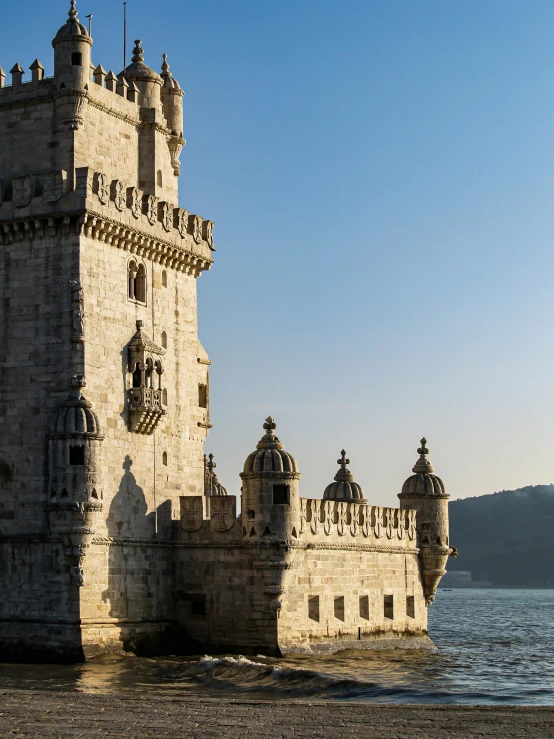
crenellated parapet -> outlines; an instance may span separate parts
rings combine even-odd
[[[3,244],[14,243],[29,238],[54,237],[58,234],[77,233],[151,259],[174,269],[197,277],[213,263],[211,255],[215,248],[213,238],[213,222],[145,192],[122,181],[85,167],[76,169],[74,188],[66,171],[60,170],[43,174],[33,174],[0,180],[0,240]]]

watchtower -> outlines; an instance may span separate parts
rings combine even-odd
[[[209,360],[197,337],[196,279],[212,265],[213,223],[178,206],[179,159],[183,145],[183,92],[171,73],[164,54],[160,75],[145,64],[141,41],[136,41],[131,64],[117,75],[92,62],[93,43],[71,0],[69,16],[54,38],[54,77],[47,78],[38,59],[31,66],[31,81],[23,81],[24,71],[18,63],[12,68],[10,87],[0,67],[0,293],[1,388],[0,419],[0,588],[1,648],[14,651],[40,650],[42,645],[77,657],[90,643],[152,639],[168,619],[171,600],[168,559],[163,557],[180,496],[202,494],[204,487],[204,443],[209,427]]]

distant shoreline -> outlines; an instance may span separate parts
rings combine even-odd
[[[342,739],[346,736],[371,738],[392,735],[397,739],[411,739],[415,736],[425,739],[465,739],[469,736],[506,737],[552,737],[554,733],[554,708],[525,706],[410,705],[317,701],[267,701],[218,699],[187,695],[169,697],[157,695],[151,698],[110,694],[67,692],[10,690],[0,692],[0,736],[22,735],[44,739],[104,736],[134,739],[150,739],[161,737],[165,739],[200,738],[237,739],[247,736],[259,739],[295,738]]]

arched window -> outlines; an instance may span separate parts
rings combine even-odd
[[[131,299],[135,299],[135,279],[137,272],[137,266],[135,262],[131,261],[128,266],[128,297]]]
[[[167,335],[165,331],[163,331],[161,337],[162,346],[163,348],[167,348]]]
[[[167,466],[168,462],[168,457],[167,452],[163,452],[163,465],[166,466]]]
[[[133,387],[136,388],[140,388],[142,384],[142,375],[139,363],[137,362],[134,369],[133,374]]]
[[[137,269],[136,276],[134,282],[134,296],[137,301],[142,303],[146,303],[146,271],[144,265],[140,264]]]
[[[162,285],[163,287],[167,287],[167,274],[166,270],[163,270],[162,273]]]
[[[149,356],[146,363],[146,381],[145,383],[146,387],[151,388],[153,387],[153,374],[154,366],[153,361]]]

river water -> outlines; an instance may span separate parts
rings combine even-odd
[[[294,655],[281,658],[222,656],[170,657],[153,659],[105,656],[81,665],[66,666],[46,665],[0,665],[0,689],[60,690],[153,695],[198,694],[214,697],[272,699],[324,699],[384,703],[436,703],[554,705],[554,590],[473,590],[438,591],[436,601],[429,611],[429,632],[438,650],[393,650],[366,652],[348,651],[329,656]]]

